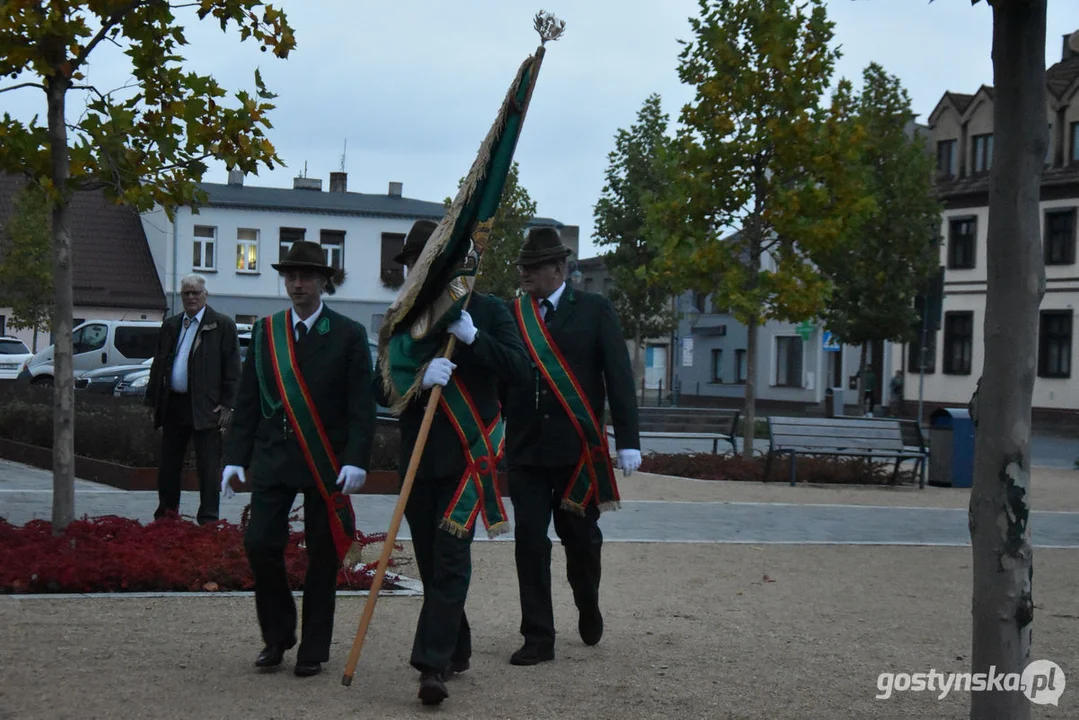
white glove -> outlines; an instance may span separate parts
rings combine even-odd
[[[642,457],[639,449],[625,449],[617,451],[618,461],[618,465],[624,472],[624,476],[628,477],[639,468],[642,462]]]
[[[423,377],[422,387],[427,390],[435,385],[447,386],[453,371],[457,366],[446,358],[439,357],[432,360],[428,366]]]
[[[352,494],[357,492],[362,488],[365,483],[366,477],[366,471],[358,467],[350,465],[344,465],[341,469],[336,484],[342,486],[342,492],[346,494]]]
[[[471,345],[474,341],[478,333],[470,314],[466,311],[462,311],[460,318],[447,327],[447,331],[453,334],[462,342],[466,345]]]
[[[231,478],[238,478],[241,483],[246,484],[244,469],[241,466],[229,465],[224,468],[222,476],[221,490],[227,500],[234,497],[235,493],[230,483]]]

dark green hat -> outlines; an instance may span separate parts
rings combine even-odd
[[[319,273],[327,279],[326,290],[327,294],[333,294],[337,286],[345,280],[345,270],[338,270],[327,264],[325,252],[319,244],[308,241],[297,241],[292,244],[284,259],[277,263],[272,264],[273,269],[282,272],[289,270],[305,270]]]
[[[531,229],[526,240],[519,253],[516,263],[523,266],[533,265],[554,260],[561,260],[572,254],[572,250],[563,244],[556,228],[545,226]]]
[[[438,225],[432,220],[418,220],[413,225],[407,234],[402,250],[392,259],[396,262],[403,265],[407,264],[405,261],[414,255],[418,256],[422,251],[426,243]]]
[[[320,245],[309,241],[297,241],[292,244],[284,259],[277,263],[272,264],[272,268],[281,272],[288,270],[307,270],[317,272],[329,278],[334,274],[334,268],[326,264],[325,253]]]

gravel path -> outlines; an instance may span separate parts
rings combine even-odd
[[[575,635],[575,614],[558,552],[554,563],[556,622],[561,632],[556,661],[532,668],[511,667],[506,660],[519,643],[512,546],[498,542],[476,545],[474,579],[468,608],[474,632],[473,670],[453,680],[439,716],[466,718],[791,718],[967,718],[967,698],[961,693],[939,700],[927,693],[900,693],[887,700],[874,700],[879,672],[967,671],[969,659],[970,551],[956,548],[612,544],[606,548],[602,599],[608,632],[599,646],[586,648]],[[5,659],[0,689],[0,718],[156,718],[256,718],[429,717],[415,698],[417,676],[406,664],[419,598],[380,598],[353,686],[345,689],[339,682],[365,599],[340,598],[332,658],[324,675],[305,680],[292,676],[290,652],[283,671],[265,676],[251,666],[260,646],[250,598],[206,598],[37,600],[0,598],[0,653]],[[1036,553],[1036,624],[1034,658],[1049,658],[1073,675],[1079,667],[1079,625],[1074,598],[1077,576],[1074,551],[1047,550]],[[1058,707],[1035,706],[1034,718],[1076,718],[1075,690],[1067,688]]]

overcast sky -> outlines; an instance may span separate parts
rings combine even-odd
[[[395,0],[287,0],[280,2],[296,32],[298,47],[286,62],[221,32],[211,23],[189,29],[191,69],[212,73],[228,89],[251,88],[253,68],[258,65],[269,88],[279,94],[270,137],[287,166],[246,179],[246,183],[287,188],[304,167],[327,188],[329,172],[339,169],[346,139],[349,190],[384,194],[390,181],[402,182],[405,196],[436,202],[456,192],[457,180],[467,172],[520,62],[538,46],[531,19],[540,6],[536,0]],[[538,214],[581,226],[581,257],[591,256],[592,214],[617,129],[630,126],[647,95],[657,92],[673,122],[692,92],[677,80],[678,39],[690,39],[688,18],[699,10],[696,0],[577,0],[543,7],[567,21],[566,35],[549,46],[516,153],[523,184],[538,204]],[[992,11],[985,2],[974,7],[964,0],[828,0],[827,5],[843,55],[836,74],[857,80],[866,64],[875,60],[901,79],[912,97],[915,111],[923,122],[946,90],[972,93],[982,84],[992,84],[991,49]],[[1079,4],[1073,0],[1049,2],[1046,65],[1059,61],[1063,34],[1079,29]],[[122,55],[105,46],[91,67],[89,80],[104,88],[124,84]],[[45,111],[43,97],[32,89],[0,94],[0,109],[23,119]],[[226,171],[217,165],[205,179],[225,183]]]

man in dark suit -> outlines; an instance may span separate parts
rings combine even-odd
[[[219,501],[218,480],[221,458],[221,432],[228,424],[238,391],[241,363],[235,322],[207,305],[207,294],[204,277],[190,274],[181,280],[181,296],[185,311],[164,321],[162,325],[144,402],[151,407],[154,426],[163,430],[158,479],[159,504],[154,519],[178,513],[181,494],[181,478],[188,445],[193,438],[200,492],[200,504],[196,518],[200,525],[218,520]]]
[[[475,482],[478,461],[474,462],[456,427],[467,427],[467,413],[453,414],[458,422],[451,421],[452,403],[441,403],[434,417],[405,510],[424,593],[411,655],[411,665],[421,672],[419,696],[425,705],[439,704],[449,695],[443,680],[470,667],[471,635],[464,608],[471,574],[470,548],[477,516],[476,497],[457,493]],[[409,464],[433,385],[450,386],[451,378],[469,394],[484,429],[499,420],[498,383],[517,384],[529,379],[529,363],[515,324],[503,301],[493,296],[473,292],[468,308],[447,330],[459,340],[451,360],[438,357],[429,363],[421,383],[422,391],[407,402],[400,415],[402,476]],[[423,219],[414,224],[396,261],[412,269],[437,224]],[[382,404],[391,405],[394,400],[380,382],[379,393]],[[491,479],[496,472],[497,460],[488,464]],[[496,534],[509,528],[489,526],[488,532]]]
[[[332,637],[338,569],[355,533],[351,504],[337,489],[348,495],[362,489],[370,459],[375,423],[371,360],[365,327],[323,305],[321,295],[334,292],[333,269],[326,265],[320,245],[303,241],[294,243],[283,261],[273,265],[284,277],[292,308],[256,322],[245,361],[238,402],[227,440],[221,490],[230,498],[233,478],[245,483],[244,467],[254,472],[250,515],[244,543],[254,577],[256,610],[265,646],[255,662],[260,669],[280,665],[284,652],[296,644],[297,613],[286,573],[284,556],[289,534],[289,515],[297,493],[303,493],[305,541],[308,562],[303,590],[302,635],[294,671],[300,678],[318,674],[327,660]]]
[[[551,519],[565,550],[568,578],[579,613],[578,630],[585,645],[597,645],[604,630],[599,604],[602,535],[597,522],[601,510],[618,508],[619,498],[604,427],[605,394],[616,436],[618,465],[627,477],[641,465],[636,398],[631,366],[622,331],[610,301],[600,295],[576,290],[566,284],[566,257],[572,252],[563,245],[555,228],[533,228],[517,259],[524,295],[514,303],[515,316],[532,361],[532,377],[527,384],[509,387],[505,413],[510,496],[514,508],[516,565],[518,574],[524,644],[510,659],[513,665],[531,665],[554,659],[555,632],[551,592],[551,543],[547,536]]]

